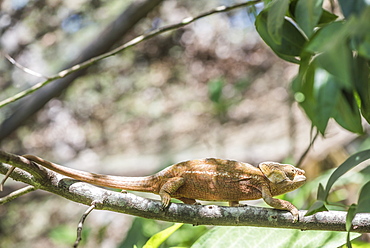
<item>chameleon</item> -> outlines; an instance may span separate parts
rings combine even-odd
[[[172,165],[152,175],[143,177],[132,177],[116,176],[97,174],[78,170],[62,166],[45,160],[39,157],[32,155],[22,155],[27,159],[60,174],[89,183],[100,186],[119,189],[153,193],[159,195],[161,199],[162,208],[167,208],[170,204],[171,198],[176,198],[186,204],[198,204],[195,200],[212,201],[225,201],[229,203],[229,206],[240,206],[239,201],[248,200],[262,199],[273,208],[290,211],[293,216],[293,222],[298,221],[299,215],[298,209],[291,203],[287,201],[273,198],[275,196],[295,190],[304,184],[306,180],[305,171],[288,164],[282,164],[275,162],[262,162],[257,167],[250,164],[231,160],[213,158],[199,159],[182,162]]]

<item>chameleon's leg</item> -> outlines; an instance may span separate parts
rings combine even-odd
[[[171,194],[174,194],[180,186],[181,187],[184,183],[184,178],[180,177],[176,177],[169,179],[161,188],[159,192],[160,198],[161,196],[162,208],[166,208],[169,206],[171,198]]]
[[[175,198],[177,199],[185,203],[185,204],[196,205],[200,205],[200,203],[196,202],[196,200],[194,199],[182,197],[178,197],[180,198]]]
[[[297,208],[292,204],[289,202],[284,200],[278,199],[273,198],[269,189],[267,188],[269,187],[262,187],[262,196],[265,202],[269,205],[277,209],[286,210],[290,211],[293,216],[293,223],[297,222],[299,218],[299,212]]]

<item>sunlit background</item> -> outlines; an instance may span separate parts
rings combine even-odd
[[[1,149],[18,154],[33,154],[63,165],[93,172],[118,175],[137,176],[148,175],[174,163],[197,158],[216,157],[238,160],[256,165],[262,161],[297,162],[307,147],[312,137],[310,123],[293,99],[289,84],[297,72],[298,67],[282,61],[264,44],[254,28],[254,16],[263,6],[258,4],[255,8],[243,8],[207,17],[178,30],[162,34],[88,68],[86,74],[79,77],[67,88],[19,126],[11,133],[1,133]],[[109,37],[97,35],[134,1],[62,0],[6,0],[0,2],[0,41],[1,51],[10,55],[21,65],[46,76],[54,75],[79,56],[92,41],[99,39],[103,41]],[[70,247],[74,241],[77,222],[86,207],[46,192],[36,191],[0,207],[0,247]],[[146,239],[170,224],[151,220],[146,220],[111,212],[95,211],[86,219],[85,247],[130,247],[144,243]],[[340,163],[355,149],[368,143],[330,121],[325,141],[319,138],[302,165],[311,181],[325,168],[329,169]],[[132,30],[115,43],[115,47],[155,28],[179,22],[185,17],[193,16],[222,4],[231,5],[235,1],[178,1],[168,0],[160,4],[136,24]],[[13,65],[3,55],[0,60],[0,101],[45,80],[26,73]],[[189,245],[207,229],[203,226],[197,227],[186,226],[168,240],[168,245]],[[0,109],[0,122],[4,122],[20,110],[17,102]],[[316,196],[307,189],[305,195],[294,201],[298,208],[307,209],[308,199]],[[20,187],[19,183],[9,180],[4,195]],[[351,199],[350,194],[339,197]],[[143,195],[157,199],[155,195]]]

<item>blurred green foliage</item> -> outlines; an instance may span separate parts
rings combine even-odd
[[[175,226],[171,223],[167,223],[148,219],[139,218],[137,217],[134,221],[132,226],[125,239],[120,245],[121,248],[132,247],[136,246],[139,247],[143,247],[146,243],[146,245],[153,244],[158,244],[157,242],[149,241],[150,238],[156,235],[161,236],[158,238],[166,240],[159,247],[189,247],[200,237],[205,233],[206,233],[207,229],[205,226],[194,226],[186,224],[181,226]],[[167,237],[168,234],[172,234],[171,236]],[[162,230],[166,230],[163,234]],[[176,231],[173,234],[172,231]]]
[[[307,248],[316,247],[325,248],[338,247],[344,244],[345,233],[341,232],[317,231],[305,231],[289,229],[263,228],[259,227],[215,227],[190,247],[196,248],[217,247],[250,248],[259,247],[272,247],[276,248],[281,247],[296,247]],[[361,234],[354,234],[352,238],[359,236]]]
[[[73,243],[76,239],[76,232],[75,228],[71,228],[71,226],[65,225],[61,225],[59,226],[54,228],[50,230],[49,235],[55,244],[62,245],[68,245]],[[81,242],[82,246],[85,243],[89,236],[89,234],[91,230],[89,227],[85,227],[82,231],[82,238]]]

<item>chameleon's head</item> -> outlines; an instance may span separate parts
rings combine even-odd
[[[282,164],[275,162],[264,162],[259,164],[259,167],[262,172],[268,179],[272,184],[279,185],[285,188],[284,192],[288,192],[298,188],[304,184],[306,180],[305,171],[301,169],[297,168],[292,165],[288,164]]]

